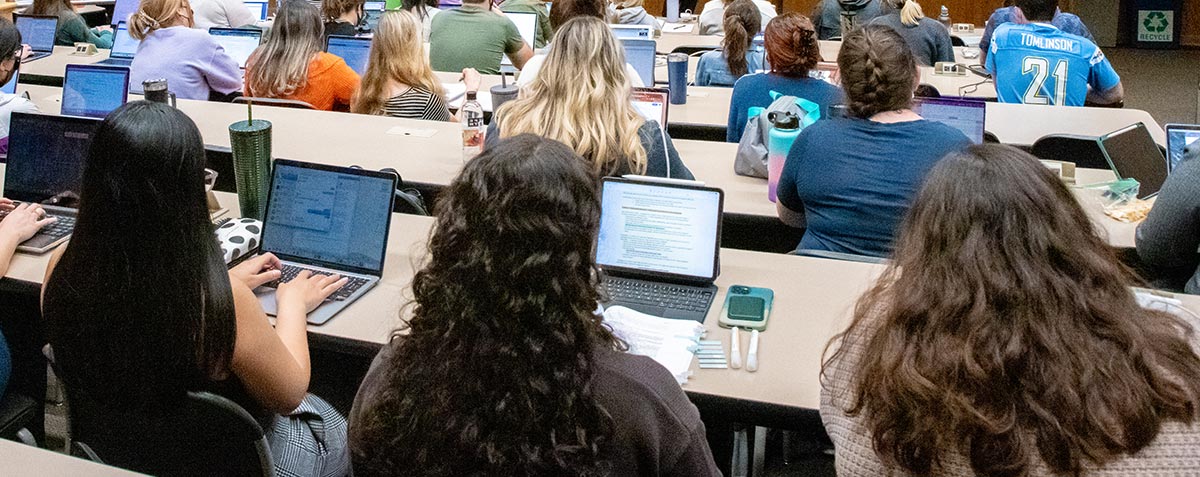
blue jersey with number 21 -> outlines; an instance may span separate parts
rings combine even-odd
[[[1050,25],[1037,23],[1021,24],[1008,23],[996,28],[986,61],[986,68],[993,73],[999,100],[1006,103],[1045,104],[1076,106],[1084,106],[1089,86],[1100,93],[1119,85],[1120,78],[1099,48],[1092,42],[1082,37],[1066,33]]]

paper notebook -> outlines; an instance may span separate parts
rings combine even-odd
[[[612,306],[603,312],[604,322],[615,335],[629,345],[628,353],[650,357],[665,367],[681,385],[686,383],[690,374],[690,368],[699,339],[705,332],[704,326],[696,321],[668,319],[645,314],[620,306]]]

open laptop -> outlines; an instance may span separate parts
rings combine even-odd
[[[29,45],[32,51],[31,56],[22,60],[25,63],[49,56],[53,53],[58,21],[58,16],[14,14],[14,22],[21,35],[23,43]]]
[[[350,280],[308,316],[308,323],[323,324],[374,286],[382,276],[397,176],[390,173],[277,159],[274,164],[262,234],[261,252],[272,253],[283,262],[282,281],[287,282],[305,269],[324,274],[340,274]],[[272,315],[276,314],[275,284],[267,284],[255,290],[266,312]]]
[[[362,20],[362,29],[368,32],[373,32],[377,27],[381,17],[386,8],[386,1],[368,1],[364,3],[364,16]]]
[[[248,59],[261,42],[262,30],[254,29],[225,28],[221,27],[213,27],[208,30],[215,41],[222,46],[226,53],[238,63],[240,68],[245,68]]]
[[[56,222],[43,228],[35,235],[18,246],[18,250],[42,254],[67,240],[73,230],[81,187],[84,164],[90,142],[100,123],[97,119],[15,112],[11,116],[8,156],[4,180],[3,196],[15,201],[42,204],[48,215],[58,217]]]
[[[128,67],[106,65],[67,65],[64,79],[61,108],[61,114],[75,116],[102,118],[127,102],[130,72]]]
[[[609,26],[617,40],[633,39],[650,40],[654,39],[653,32],[653,26],[647,25],[624,25],[610,24]]]
[[[140,41],[132,37],[129,33],[127,23],[123,21],[118,24],[114,30],[114,36],[113,45],[108,59],[97,63],[99,65],[107,65],[130,66],[137,51]]]
[[[368,64],[371,44],[372,42],[371,38],[336,35],[330,35],[326,41],[326,51],[341,58],[360,76],[364,75]]]
[[[254,18],[255,18],[259,21],[266,21],[268,18],[269,9],[268,11],[269,2],[263,1],[248,1],[243,3]]]
[[[0,88],[0,93],[16,95],[16,93],[19,77],[20,62],[14,62],[14,66],[12,71],[12,75],[9,81]]]
[[[130,18],[138,9],[140,4],[140,0],[116,0],[113,8],[113,12],[110,24],[113,25],[118,25],[123,22],[127,22]]]
[[[959,130],[976,144],[982,144],[984,140],[985,130],[986,102],[980,101],[960,99],[936,98],[918,98],[913,101],[913,110],[925,119],[941,123]]]
[[[633,100],[634,106],[645,119],[658,121],[660,126],[668,125],[669,94],[669,88],[633,87]]]
[[[1196,144],[1198,145],[1193,147],[1200,147],[1200,143],[1196,143],[1200,138],[1200,125],[1168,124],[1166,127],[1166,134],[1169,168],[1172,173],[1184,157],[1184,148]]]
[[[507,13],[503,14],[512,21],[517,28],[522,38],[529,47],[533,50],[535,43],[535,38],[537,26],[537,13]],[[501,55],[501,73],[513,73],[517,71],[513,64],[507,55]]]
[[[656,46],[656,42],[652,40],[640,40],[626,39],[621,41],[624,47],[626,62],[637,71],[644,85],[655,85],[654,81]]]
[[[1154,196],[1160,190],[1168,175],[1168,163],[1144,124],[1139,122],[1103,136],[1097,139],[1101,150],[1113,171],[1121,179],[1132,178],[1138,181],[1140,185],[1138,199],[1144,199]]]
[[[719,274],[720,225],[723,205],[723,191],[683,181],[606,178],[602,180],[601,214],[596,249],[596,261],[603,271],[607,300],[605,307],[618,305],[656,316],[703,322],[717,291],[714,281]]]

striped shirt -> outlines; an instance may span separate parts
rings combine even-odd
[[[419,119],[437,121],[450,121],[451,117],[448,107],[444,99],[422,88],[413,87],[403,93],[389,98],[383,107],[384,114],[388,116],[411,119]]]

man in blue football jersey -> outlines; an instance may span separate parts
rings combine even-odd
[[[1086,38],[1064,32],[1051,24],[1058,7],[1058,0],[1016,0],[1015,5],[1030,23],[1022,24],[1010,23],[999,26],[994,33],[985,65],[994,77],[999,100],[1008,103],[1042,104],[1082,106],[1087,102],[1098,104],[1112,104],[1123,100],[1124,93],[1120,78],[1099,48]]]

